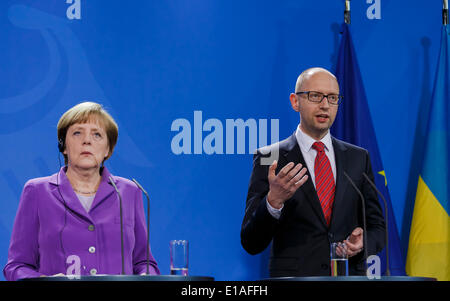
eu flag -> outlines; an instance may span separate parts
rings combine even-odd
[[[376,185],[387,201],[388,205],[389,249],[389,258],[391,275],[405,275],[404,268],[404,262],[401,251],[401,245],[389,194],[387,178],[382,163],[375,134],[364,88],[348,24],[342,24],[342,34],[335,74],[338,80],[340,87],[340,92],[344,97],[342,102],[339,106],[338,113],[334,124],[331,130],[332,135],[337,138],[359,146],[368,150],[370,155]],[[385,249],[379,255],[382,262],[382,273],[385,273],[386,261]],[[384,204],[381,199],[380,202],[384,212]]]
[[[439,59],[431,102],[430,113],[428,121],[427,134],[423,164],[419,176],[409,242],[406,268],[408,275],[433,277],[441,280],[450,281],[450,144],[450,54],[449,25],[444,25],[442,29],[441,45]]]

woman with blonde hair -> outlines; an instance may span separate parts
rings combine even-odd
[[[24,186],[14,224],[8,255],[8,261],[3,271],[6,279],[10,280],[53,275],[72,274],[74,266],[79,270],[74,274],[83,275],[110,274],[121,274],[123,267],[125,274],[142,274],[146,272],[147,260],[147,232],[141,190],[131,181],[111,174],[103,164],[112,154],[118,138],[118,126],[112,117],[105,111],[101,105],[93,102],[83,102],[73,107],[63,114],[58,123],[57,129],[59,150],[63,153],[66,165],[53,175],[29,180]],[[150,274],[160,274],[156,261],[150,253],[149,260]],[[120,215],[119,196],[115,190],[114,184],[119,191],[123,200],[122,219]]]

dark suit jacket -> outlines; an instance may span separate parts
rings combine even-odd
[[[342,172],[345,171],[351,178],[364,195],[366,206],[367,241],[368,255],[375,254],[382,250],[385,244],[384,234],[385,226],[381,208],[376,194],[361,174],[365,172],[373,181],[373,175],[369,155],[366,150],[339,140],[332,138],[336,162],[336,187],[330,226],[328,227],[314,186],[308,170],[308,179],[285,204],[279,220],[272,217],[266,208],[266,197],[269,190],[268,175],[269,165],[261,165],[260,161],[264,153],[273,152],[278,146],[279,155],[276,173],[289,162],[300,163],[306,167],[305,162],[294,134],[285,140],[259,150],[254,156],[253,169],[249,186],[245,213],[241,230],[241,244],[249,254],[256,254],[262,252],[272,242],[269,270],[271,277],[300,276],[330,276],[330,242],[345,240],[357,226],[363,228],[361,199]],[[349,259],[349,275],[364,275],[364,251]]]

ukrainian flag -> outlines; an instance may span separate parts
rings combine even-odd
[[[444,25],[442,31],[441,46],[430,111],[423,166],[419,178],[411,227],[406,268],[407,274],[411,276],[419,276],[432,277],[442,280],[450,281],[450,219],[449,215],[450,183],[450,94],[449,61],[450,57],[449,46],[449,25]]]

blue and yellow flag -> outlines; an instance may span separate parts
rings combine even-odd
[[[410,233],[406,270],[409,276],[421,276],[432,277],[442,280],[450,281],[450,208],[449,204],[450,194],[450,151],[449,147],[450,137],[450,84],[449,61],[450,55],[449,48],[449,25],[442,27],[442,33],[440,53],[432,97],[427,130],[427,134],[423,164],[419,178]]]
[[[387,179],[382,163],[375,134],[364,88],[356,55],[353,44],[349,27],[347,24],[342,24],[342,36],[335,73],[340,86],[340,92],[344,97],[342,104],[339,105],[339,111],[334,124],[331,130],[333,136],[366,149],[369,151],[370,156],[375,179],[375,183],[377,187],[386,199],[388,209],[389,249],[390,274],[398,276],[405,275],[404,262],[404,258],[401,252],[400,240],[390,198]],[[386,262],[386,254],[384,249],[379,255],[382,262],[382,273],[385,274]],[[381,199],[380,204],[384,211],[384,203]]]

